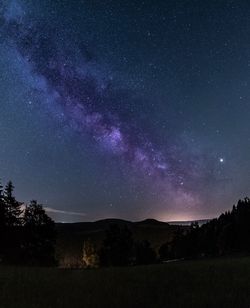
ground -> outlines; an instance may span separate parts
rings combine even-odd
[[[217,308],[229,307],[250,308],[250,258],[215,259],[196,261],[183,261],[156,265],[121,268],[113,268],[89,270],[67,270],[52,268],[28,268],[0,267],[0,308],[63,308],[68,307],[72,308],[89,307],[102,308],[100,307],[120,308],[127,307],[131,308],[135,307],[144,308],[150,307],[155,308],[201,307]]]

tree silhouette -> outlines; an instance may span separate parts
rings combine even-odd
[[[184,257],[188,258],[192,257],[228,255],[238,253],[250,253],[250,199],[246,197],[245,199],[238,201],[237,205],[234,205],[231,211],[228,211],[220,215],[219,218],[212,220],[200,227],[197,225],[191,225],[189,232],[186,234],[179,234],[179,236],[174,238],[171,243],[165,244],[161,247],[159,253],[166,258]]]
[[[6,207],[5,202],[3,191],[3,187],[1,183],[0,184],[0,228],[3,228],[1,227],[6,226],[7,222],[7,211]]]
[[[50,265],[55,263],[54,253],[55,237],[55,226],[53,221],[45,212],[42,206],[35,201],[31,201],[24,211],[21,208],[22,203],[18,202],[13,194],[14,187],[11,181],[9,181],[4,189],[0,182],[0,263],[17,264],[21,264],[25,263],[31,264]]]
[[[24,260],[31,264],[46,265],[50,265],[55,263],[55,253],[54,249],[55,241],[55,225],[53,221],[46,213],[42,206],[34,200],[32,200],[25,210],[23,220],[24,218]]]
[[[21,225],[21,218],[20,216],[22,212],[21,207],[21,203],[17,201],[13,195],[14,187],[11,181],[9,181],[5,187],[4,192],[4,196],[5,206],[7,210],[7,225],[12,226],[16,226]]]
[[[7,209],[5,203],[5,201],[3,191],[3,187],[0,182],[0,261],[3,262],[5,258],[7,247],[6,248],[7,244]]]
[[[99,253],[101,265],[106,266],[121,266],[128,265],[132,263],[133,253],[133,246],[134,244],[131,231],[126,227],[128,226],[120,227],[116,224],[111,224],[106,232],[106,236],[104,240],[103,245]]]
[[[17,201],[13,195],[14,186],[13,186],[12,182],[8,182],[4,190],[2,184],[0,187],[0,221],[1,225],[0,229],[1,235],[0,234],[1,242],[1,259],[3,263],[17,263],[20,257],[20,252],[22,232],[19,228],[21,225],[21,221],[20,216],[22,212],[20,206],[22,205]]]

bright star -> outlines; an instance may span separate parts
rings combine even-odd
[[[219,158],[219,162],[222,163],[224,162],[224,158]]]

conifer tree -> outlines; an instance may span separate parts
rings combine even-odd
[[[10,226],[17,226],[21,224],[21,220],[20,216],[22,212],[21,207],[21,203],[17,201],[13,194],[14,188],[14,187],[11,181],[9,181],[5,187],[4,192],[4,199],[7,212],[7,225]]]
[[[55,241],[55,224],[53,220],[47,215],[41,204],[38,204],[36,200],[32,200],[25,210],[23,220],[24,218],[25,237],[24,252],[26,261],[32,264],[43,265],[50,265],[55,264],[55,253],[54,249]]]
[[[3,191],[3,187],[1,183],[0,184],[0,263],[1,261],[2,263],[5,258],[5,256],[7,248],[7,234],[6,230],[7,220],[7,209],[5,203]]]
[[[0,184],[0,229],[2,229],[5,225],[6,227],[7,213],[7,206],[6,208],[5,200],[3,192],[3,187],[1,183]]]

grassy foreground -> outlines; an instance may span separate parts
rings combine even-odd
[[[185,261],[160,265],[123,268],[115,268],[92,270],[68,270],[45,268],[24,268],[0,267],[0,308],[62,308],[94,307],[98,308],[107,307],[126,307],[130,308],[137,307],[167,308],[190,307],[207,307],[212,308],[231,307],[250,308],[250,258],[209,260],[197,261]]]

